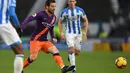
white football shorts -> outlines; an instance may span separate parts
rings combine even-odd
[[[66,34],[66,40],[68,47],[73,47],[78,50],[81,50],[81,45],[82,39],[82,35],[76,34]]]
[[[3,42],[4,42],[9,46],[10,46],[22,43],[20,38],[17,33],[14,27],[9,23],[7,24],[0,24],[0,40],[1,38]]]

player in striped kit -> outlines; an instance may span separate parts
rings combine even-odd
[[[12,19],[13,23],[17,28],[20,34],[21,32],[20,26],[16,13],[15,14],[16,1],[14,0],[0,0],[0,37],[7,45],[11,47],[14,52],[16,56],[14,62],[14,73],[21,73],[23,66],[23,55],[24,57],[23,53],[22,46],[21,42],[22,43],[15,29],[11,24],[10,22],[10,18]]]
[[[75,5],[77,1],[75,0],[68,0],[68,7],[62,10],[60,16],[58,23],[61,35],[61,39],[65,39],[66,36],[66,40],[66,41],[69,48],[69,53],[68,60],[69,60],[71,65],[75,65],[75,55],[79,55],[80,53],[81,48],[82,34],[83,32],[83,39],[86,40],[87,38],[88,22],[87,16],[86,15],[83,9],[77,6],[75,6]],[[66,35],[65,37],[64,32],[62,30],[62,23],[65,18],[67,23],[66,26]],[[80,26],[81,22],[81,18],[83,19],[84,23],[84,32],[81,31],[81,24]],[[72,73],[76,73],[76,67],[72,72]]]

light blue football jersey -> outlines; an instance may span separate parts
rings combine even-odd
[[[81,27],[81,18],[86,18],[86,15],[83,9],[79,7],[75,6],[75,10],[74,8],[73,10],[69,8],[65,8],[65,9],[61,11],[60,15],[60,19],[64,20],[65,19],[67,23],[66,28],[66,33],[77,34],[81,34],[81,30],[82,32]]]

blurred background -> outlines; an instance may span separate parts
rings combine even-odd
[[[77,5],[82,8],[83,8],[85,12],[87,15],[89,22],[87,40],[82,42],[82,50],[81,56],[83,57],[78,56],[79,59],[82,59],[77,61],[79,63],[78,66],[83,67],[84,63],[85,62],[86,62],[84,67],[89,70],[86,72],[87,71],[82,71],[83,69],[81,68],[80,67],[78,72],[83,73],[129,73],[128,67],[130,67],[130,64],[128,63],[129,64],[126,70],[127,71],[124,71],[118,70],[113,67],[114,63],[114,61],[117,57],[122,56],[126,57],[129,61],[130,60],[129,56],[130,48],[130,23],[130,0],[76,0],[78,1]],[[16,12],[20,21],[21,24],[25,18],[32,14],[41,10],[44,10],[44,4],[46,0],[17,0],[17,3]],[[29,50],[29,37],[30,37],[32,32],[35,28],[35,21],[34,21],[27,24],[23,32],[23,36],[21,38],[23,42],[23,48],[27,50]],[[59,29],[56,21],[54,32],[55,30],[55,36],[58,40],[59,41],[55,44],[58,49],[61,50],[68,50],[68,48],[65,42],[66,41],[60,40],[60,36]],[[61,10],[66,7],[67,1],[68,0],[56,0],[56,5],[57,5],[55,13],[58,19]],[[3,43],[0,44],[0,49],[10,49]],[[61,52],[66,62],[66,58],[67,52]],[[2,52],[4,56],[4,53],[1,50],[0,55],[2,55]],[[27,69],[28,73],[31,73],[31,69],[30,72]],[[37,72],[38,68],[36,71],[32,72],[32,73]],[[94,72],[92,68],[96,69]],[[41,62],[40,60],[37,61]],[[83,62],[83,63],[80,62],[84,61]],[[38,66],[35,64],[34,64],[34,65]],[[103,63],[102,65],[100,64]],[[104,67],[107,66],[106,68]],[[53,72],[56,73],[58,72]]]
[[[88,34],[88,39],[87,41],[83,41],[82,46],[82,50],[94,51],[95,50],[106,50],[106,48],[110,48],[107,50],[112,51],[129,51],[130,53],[130,47],[129,43],[130,39],[129,40],[130,32],[130,0],[97,0],[99,1],[91,0],[87,0],[85,3],[84,0],[76,0],[78,1],[77,4],[79,7],[83,8],[85,12],[87,15],[89,21]],[[44,10],[44,4],[46,0],[17,0],[17,4],[16,11],[21,24],[23,22],[25,18],[39,11]],[[30,37],[32,32],[35,28],[35,21],[33,21],[26,25],[26,26],[24,30],[22,38],[23,42],[23,45],[25,49],[29,48],[28,44],[29,38]],[[58,42],[59,43],[55,44],[58,48],[59,49],[68,49],[67,45],[66,45],[65,41],[60,40],[60,35],[58,27],[56,21],[54,32],[55,30],[55,36],[58,40]],[[56,3],[57,7],[55,13],[57,17],[58,20],[60,12],[63,8],[65,8],[67,4],[67,0],[56,0]],[[8,48],[3,43],[0,47],[1,48]],[[83,24],[84,23],[80,24],[83,25]]]

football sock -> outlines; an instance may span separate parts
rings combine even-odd
[[[33,61],[30,60],[30,57],[29,57],[24,60],[24,64],[23,68],[27,67],[29,64],[33,62]]]
[[[69,52],[69,57],[70,63],[71,65],[75,65],[75,53]],[[76,70],[76,68],[73,69]]]
[[[17,54],[14,61],[14,73],[21,73],[23,69],[23,58],[25,56],[21,54]]]
[[[53,57],[55,61],[59,66],[61,69],[65,66],[61,57],[59,54],[60,53],[57,53],[53,54]]]

